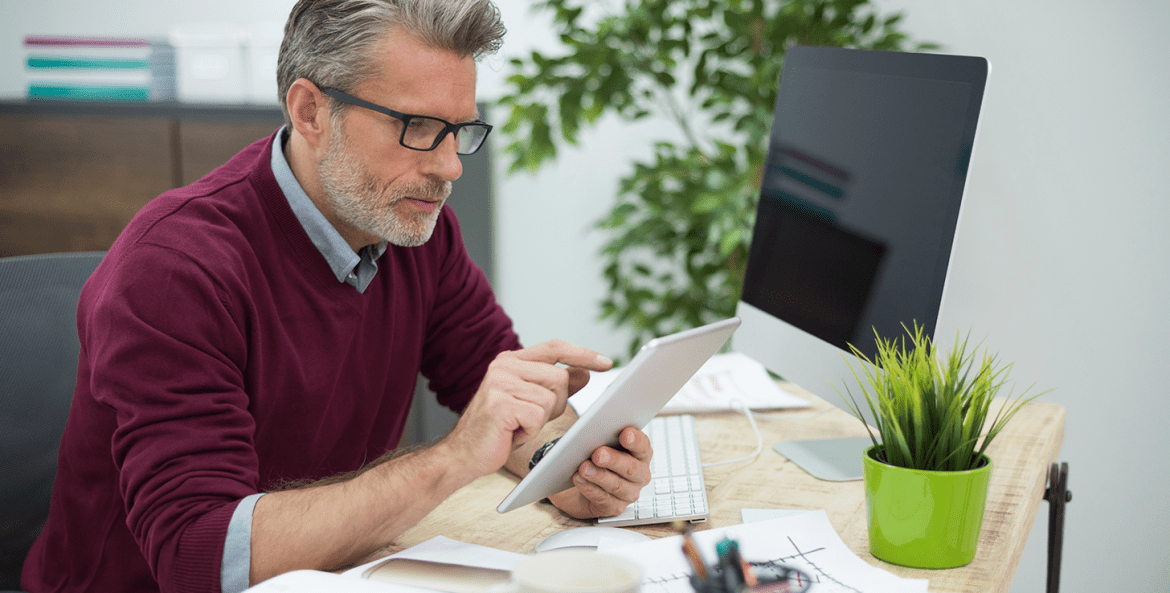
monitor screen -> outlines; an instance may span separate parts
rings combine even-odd
[[[944,303],[944,291],[988,68],[986,60],[974,57],[826,48],[794,47],[786,53],[739,312],[745,323],[735,337],[734,348],[755,357],[773,371],[837,405],[843,404],[836,392],[851,380],[846,354],[851,343],[872,359],[876,351],[874,332],[890,340],[916,322],[933,335]]]

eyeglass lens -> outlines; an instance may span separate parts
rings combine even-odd
[[[440,120],[423,116],[412,116],[403,131],[402,142],[408,147],[421,150],[429,150],[434,148],[442,141],[447,129],[447,124]],[[460,125],[455,132],[457,150],[458,154],[472,154],[479,148],[487,134],[487,127],[479,124]]]

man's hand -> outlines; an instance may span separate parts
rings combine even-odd
[[[636,427],[625,427],[618,438],[622,449],[615,449],[605,446],[600,447],[594,451],[590,458],[582,462],[573,478],[575,487],[549,497],[550,501],[565,513],[579,519],[617,515],[624,511],[627,506],[638,499],[642,488],[650,482],[649,463],[653,453],[648,437]]]
[[[589,370],[605,371],[612,367],[611,360],[592,350],[554,339],[533,347],[502,353],[491,363],[478,391],[452,431],[444,441],[458,452],[456,458],[469,464],[474,475],[485,475],[502,468],[513,450],[532,439],[550,419],[559,417],[565,410],[567,397],[586,384]]]

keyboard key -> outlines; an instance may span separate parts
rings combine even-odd
[[[655,492],[657,494],[667,494],[671,491],[671,487],[669,479],[662,478],[654,480]]]

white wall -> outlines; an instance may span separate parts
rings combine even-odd
[[[1068,408],[1063,460],[1070,462],[1070,487],[1076,495],[1068,510],[1062,590],[1160,591],[1170,579],[1170,514],[1159,495],[1170,490],[1170,466],[1163,455],[1170,445],[1164,425],[1170,413],[1162,364],[1169,358],[1170,303],[1170,193],[1165,182],[1170,158],[1170,73],[1165,56],[1170,54],[1170,4],[1162,0],[1123,0],[1119,2],[986,0],[883,0],[883,7],[907,10],[907,26],[915,38],[939,41],[949,52],[986,56],[993,65],[970,179],[953,283],[965,297],[960,312],[1008,360],[1016,360],[1015,377],[1057,390],[1044,398]],[[539,175],[502,176],[503,159],[497,158],[498,293],[528,344],[558,336],[615,354],[624,351],[625,337],[594,320],[604,289],[595,253],[604,239],[589,228],[611,205],[617,179],[627,171],[631,158],[646,155],[649,142],[670,132],[660,121],[630,127],[608,119]],[[254,21],[285,18],[293,0],[187,0],[168,2],[140,0],[0,0],[0,96],[20,95],[20,43],[24,35],[45,33],[159,36],[179,22],[206,20]],[[510,30],[503,54],[480,65],[482,99],[500,96],[507,57],[555,47],[546,19],[529,15],[525,0],[498,0]],[[1047,504],[1042,507],[1012,591],[1040,591],[1044,587]]]

